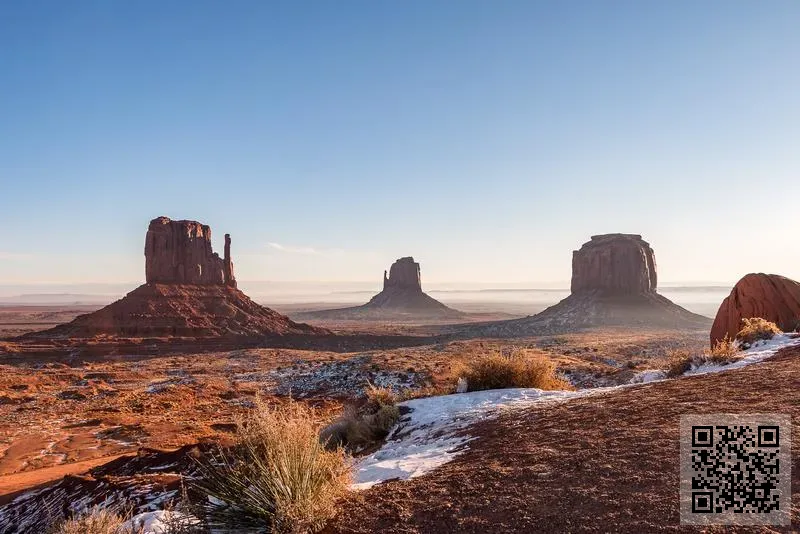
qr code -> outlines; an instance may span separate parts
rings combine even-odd
[[[681,524],[789,525],[790,519],[789,509],[791,505],[790,484],[790,441],[791,421],[788,416],[775,414],[735,415],[731,414],[687,415],[681,417]]]

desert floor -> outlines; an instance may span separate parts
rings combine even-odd
[[[290,396],[315,404],[332,417],[361,394],[368,383],[411,389],[431,385],[446,387],[454,383],[453,369],[460,362],[488,353],[530,349],[557,363],[558,371],[579,388],[627,383],[639,371],[663,367],[670,351],[677,349],[701,350],[707,343],[707,331],[600,329],[553,336],[501,340],[491,339],[462,340],[418,347],[348,353],[278,349],[250,349],[184,354],[148,355],[124,354],[87,358],[68,356],[49,357],[45,360],[0,356],[0,497],[68,474],[81,472],[101,461],[145,447],[167,449],[210,440],[225,440],[232,429],[235,418],[258,395],[280,402]],[[401,325],[402,332],[435,333],[438,325]],[[359,324],[358,331],[385,332],[382,324]],[[31,310],[23,310],[23,319],[30,320]],[[61,309],[62,314],[75,312]]]

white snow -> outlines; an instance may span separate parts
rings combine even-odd
[[[744,356],[740,359],[727,365],[711,364],[704,364],[688,371],[683,375],[698,375],[722,371],[739,368],[762,361],[774,355],[779,349],[800,344],[800,338],[795,335],[785,334],[778,334],[769,340],[755,342],[752,346],[743,352]]]
[[[531,388],[492,390],[417,399],[399,404],[411,411],[402,417],[381,448],[374,453],[358,461],[353,489],[364,489],[378,483],[392,479],[406,479],[420,476],[447,462],[465,450],[469,441],[475,439],[466,433],[467,427],[479,421],[495,417],[504,410],[516,409],[544,402],[566,401],[573,398],[607,393],[614,390],[665,379],[665,371],[652,369],[640,372],[633,380],[631,384],[574,391],[547,391]],[[772,356],[780,349],[800,343],[800,337],[781,334],[766,342],[759,343],[745,351],[742,359],[727,365],[703,365],[686,373],[692,375],[718,372],[739,368],[762,361]]]
[[[125,532],[130,531],[145,534],[167,534],[170,530],[170,523],[187,524],[187,525],[198,524],[200,521],[192,516],[175,511],[171,511],[159,510],[160,511],[145,512],[136,515],[123,524],[120,530]]]

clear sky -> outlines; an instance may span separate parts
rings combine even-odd
[[[423,0],[387,1],[40,1],[0,2],[0,283],[140,281],[144,276],[143,243],[148,220],[160,215],[199,220],[212,226],[218,250],[224,233],[231,232],[238,278],[245,280],[376,280],[395,258],[411,254],[422,263],[423,279],[434,282],[540,282],[569,280],[571,252],[595,233],[638,232],[655,247],[661,281],[734,281],[749,271],[777,272],[800,280],[800,3],[796,0],[555,1]]]

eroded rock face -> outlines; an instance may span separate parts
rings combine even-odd
[[[218,254],[213,252],[211,244],[211,228],[196,221],[183,220],[173,221],[167,217],[159,217],[150,221],[145,242],[145,267],[147,283],[165,283],[207,285],[221,285],[236,286],[230,254],[230,235],[225,235],[225,259],[220,258]]]
[[[422,291],[421,287],[420,266],[412,257],[403,257],[394,262],[390,268],[388,278],[385,270],[384,273],[384,290],[392,288]]]
[[[800,323],[800,283],[780,275],[759,273],[750,273],[739,280],[732,290],[729,296],[724,299],[718,311],[711,329],[710,338],[712,347],[726,336],[733,340],[742,326],[742,318],[760,317],[774,323],[784,331],[793,331]]]
[[[573,252],[571,289],[572,293],[597,292],[609,295],[631,295],[651,293],[655,292],[657,285],[656,264],[653,249],[639,235],[629,234],[606,234],[594,236],[578,250]]]

